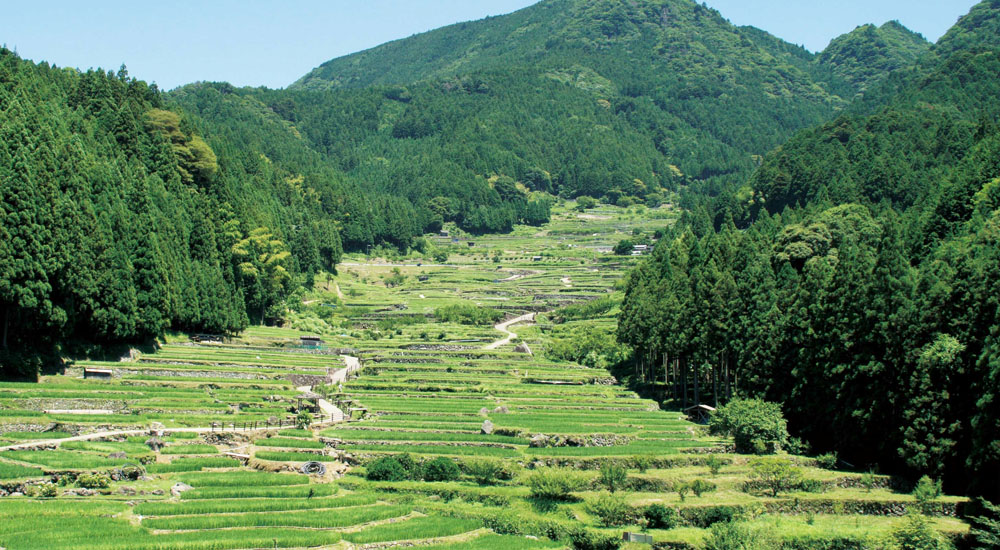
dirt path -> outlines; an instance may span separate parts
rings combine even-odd
[[[484,349],[489,350],[495,350],[511,342],[511,341],[518,336],[507,328],[516,324],[527,323],[533,323],[536,315],[536,313],[529,313],[498,324],[493,327],[497,330],[503,332],[508,335],[504,338],[496,341],[486,346]]]
[[[508,282],[517,280],[525,278],[529,276],[541,274],[544,273],[541,271],[529,270],[516,273],[504,279],[500,279],[499,282]]]
[[[345,296],[341,289],[339,285],[339,283],[334,283],[335,285],[336,292],[337,296],[341,301],[345,300]]]

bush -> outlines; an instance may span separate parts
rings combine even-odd
[[[76,482],[77,486],[89,489],[105,489],[111,486],[111,480],[109,476],[102,474],[82,474],[77,477]]]
[[[553,469],[536,470],[528,479],[528,483],[532,497],[559,500],[569,500],[573,498],[572,493],[586,488],[587,480],[575,472],[570,472]]]
[[[500,480],[508,480],[512,479],[513,475],[512,471],[501,461],[486,459],[468,461],[465,465],[465,471],[469,475],[480,485],[491,485]]]
[[[581,196],[577,198],[577,202],[576,211],[583,212],[588,209],[593,208],[599,204],[597,200],[591,197],[587,196]]]
[[[568,536],[575,550],[616,550],[621,547],[621,542],[618,537],[584,529],[575,529],[569,532]]]
[[[423,469],[423,479],[428,482],[455,481],[460,477],[461,473],[459,468],[452,459],[445,457],[438,457],[424,464]]]
[[[1000,506],[995,505],[984,499],[980,498],[979,501],[983,515],[971,518],[972,528],[970,532],[976,539],[982,548],[1000,548]]]
[[[627,239],[622,239],[614,246],[613,251],[614,255],[630,255],[633,249],[634,244],[631,240]]]
[[[520,535],[525,534],[523,530],[524,522],[522,518],[517,514],[509,510],[502,510],[483,517],[484,527],[490,529],[496,533],[502,535]]]
[[[648,527],[656,529],[671,529],[677,526],[679,522],[677,511],[673,508],[662,504],[652,504],[643,510],[643,516],[648,522]]]
[[[802,472],[800,468],[796,467],[788,460],[776,458],[758,458],[750,462],[752,478],[760,482],[770,490],[774,497],[778,497],[780,492],[798,487],[802,482]]]
[[[836,453],[825,453],[827,454],[820,455],[816,457],[816,465],[821,468],[829,470],[835,469],[838,462],[838,458]]]
[[[895,528],[892,533],[892,538],[896,548],[900,550],[946,550],[953,546],[940,537],[931,526],[928,519],[918,514],[911,514],[907,516],[905,522]]]
[[[737,453],[758,454],[772,453],[788,441],[787,422],[783,416],[779,404],[766,402],[758,399],[735,399],[717,410],[710,422],[710,432],[716,435],[727,435],[733,437]]]
[[[408,472],[395,457],[382,457],[368,464],[366,468],[366,479],[373,481],[402,481],[408,478]]]
[[[761,529],[754,529],[745,523],[735,522],[721,522],[713,525],[711,534],[705,542],[705,550],[769,550],[780,546],[779,542],[774,540],[772,535]]]
[[[718,523],[726,523],[731,522],[741,515],[743,509],[737,506],[731,506],[723,505],[721,506],[693,507],[684,509],[681,514],[687,523],[694,527],[701,528],[708,528]]]
[[[872,470],[861,475],[860,480],[860,484],[866,491],[870,493],[875,486],[877,481],[875,474]]]
[[[699,499],[704,493],[713,492],[716,490],[716,485],[710,482],[701,479],[697,479],[687,484],[689,488]]]
[[[942,495],[942,485],[941,481],[935,481],[927,475],[921,477],[914,489],[912,495],[915,499],[923,512],[928,514],[930,507],[930,503]]]
[[[718,475],[726,462],[719,457],[713,454],[706,459],[705,464],[709,469],[710,474],[713,476]]]
[[[25,489],[25,493],[27,496],[41,498],[55,498],[58,494],[58,490],[56,485],[52,483],[44,483],[39,485],[32,485]]]
[[[610,462],[602,464],[598,480],[607,490],[613,493],[625,486],[627,479],[627,469]]]
[[[313,420],[313,415],[304,410],[298,413],[296,417],[296,424],[299,429],[306,429],[312,424]]]
[[[588,511],[598,517],[602,526],[609,527],[629,524],[632,520],[632,510],[621,496],[610,494],[605,494],[588,504]]]

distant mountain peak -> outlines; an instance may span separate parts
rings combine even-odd
[[[833,39],[827,48],[819,54],[817,61],[821,65],[830,67],[834,73],[843,78],[855,87],[859,92],[863,92],[884,79],[890,72],[912,65],[918,58],[929,50],[931,45],[923,36],[908,29],[898,21],[894,20],[879,26],[868,24],[862,25],[850,32]]]

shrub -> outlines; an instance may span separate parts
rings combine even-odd
[[[818,467],[829,470],[835,469],[838,462],[838,458],[836,453],[825,453],[827,454],[820,455],[816,457],[816,463]]]
[[[496,533],[502,535],[520,535],[524,534],[523,528],[524,524],[523,519],[517,514],[509,510],[501,510],[483,517],[484,527],[492,530]]]
[[[311,424],[313,420],[313,416],[307,411],[303,410],[298,413],[296,417],[296,424],[299,429],[304,429],[308,428]]]
[[[779,404],[766,402],[758,399],[736,399],[717,410],[710,422],[710,430],[712,434],[733,436],[737,452],[747,454],[761,454],[772,453],[788,441],[787,422],[783,416]]]
[[[44,484],[30,486],[25,490],[25,494],[28,496],[40,498],[55,498],[58,494],[58,490],[56,485],[52,483],[42,483]]]
[[[585,488],[587,484],[586,479],[575,472],[570,472],[553,469],[536,470],[528,479],[528,483],[532,497],[559,500],[569,500],[573,498],[572,493]]]
[[[752,529],[749,525],[739,522],[718,522],[712,526],[712,532],[705,542],[705,550],[767,550],[781,546],[769,533],[761,529]]]
[[[408,473],[395,457],[382,457],[368,464],[366,470],[366,479],[373,481],[402,481],[408,478]]]
[[[512,476],[511,472],[507,469],[504,463],[496,460],[482,459],[466,462],[465,467],[466,473],[470,475],[479,485],[491,485],[502,479],[510,479]]]
[[[575,550],[616,550],[621,547],[621,542],[618,537],[584,529],[574,529],[569,532],[568,536]]]
[[[600,474],[598,480],[607,490],[613,493],[625,486],[627,479],[627,470],[624,468],[612,462],[607,462],[601,465]]]
[[[709,469],[710,474],[713,476],[718,475],[725,463],[721,458],[713,454],[706,459],[705,464]]]
[[[860,483],[863,488],[865,488],[866,492],[870,492],[876,484],[876,477],[874,472],[870,471],[861,475],[860,479]]]
[[[732,522],[744,512],[743,508],[736,506],[724,506],[693,507],[685,509],[680,513],[688,524],[693,527],[702,528],[708,528],[717,523],[723,523]]]
[[[892,538],[896,548],[900,550],[945,550],[951,548],[951,545],[941,538],[931,526],[928,519],[918,514],[910,513],[905,521],[894,529],[892,533]]]
[[[640,473],[645,473],[649,468],[651,464],[651,460],[650,457],[643,455],[638,455],[632,458],[633,463]]]
[[[677,511],[673,508],[662,504],[652,504],[643,510],[643,516],[648,522],[648,527],[656,529],[671,529],[677,526],[679,522]]]
[[[716,491],[716,485],[710,482],[700,479],[696,479],[688,484],[691,491],[699,498],[705,493]]]
[[[1000,548],[1000,506],[992,504],[984,499],[980,499],[979,502],[985,515],[972,518],[971,522],[973,527],[970,532],[977,540],[982,548]]]
[[[82,474],[77,477],[76,482],[77,486],[89,489],[105,489],[110,487],[111,481],[109,476],[102,474]]]
[[[621,496],[610,494],[605,494],[588,504],[588,511],[598,517],[602,526],[609,527],[628,524],[632,519],[632,510]]]
[[[423,479],[428,482],[451,481],[457,480],[461,474],[460,469],[451,458],[445,457],[438,457],[424,464],[423,469]]]
[[[409,453],[402,453],[393,456],[401,466],[405,473],[406,479],[422,479],[421,466]]]
[[[686,495],[690,492],[691,488],[689,483],[683,482],[679,482],[675,485],[674,489],[677,493],[681,501],[684,502],[686,498]]]
[[[774,497],[778,497],[780,492],[794,488],[800,485],[802,481],[802,472],[800,468],[796,467],[788,460],[776,458],[759,458],[750,462],[752,478],[759,481],[771,490]]]
[[[912,495],[915,499],[923,512],[928,514],[930,507],[930,503],[942,495],[942,485],[941,481],[935,481],[927,475],[921,477],[914,489]]]
[[[587,196],[581,196],[577,198],[577,202],[576,211],[583,212],[588,209],[593,208],[598,204],[597,200],[591,197]]]

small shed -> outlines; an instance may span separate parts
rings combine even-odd
[[[707,424],[713,414],[716,410],[715,408],[704,404],[700,404],[688,408],[684,410],[689,419],[694,422],[701,424]]]
[[[418,277],[418,281],[421,282],[426,282],[430,280],[430,276],[426,275],[422,275]]]
[[[319,411],[319,401],[324,397],[311,391],[307,391],[295,397],[297,404],[297,410],[301,411],[305,410],[311,412],[315,412]]]
[[[83,375],[84,379],[94,379],[109,380],[113,378],[113,369],[89,368],[84,368]]]
[[[469,248],[475,247],[475,242],[471,241],[468,241],[467,244]]]
[[[438,234],[442,237],[449,237],[449,232],[446,230],[441,230]]]
[[[626,542],[632,542],[648,544],[652,545],[655,542],[652,536],[647,534],[627,532],[624,532],[623,535],[622,540]]]
[[[533,256],[532,259],[533,262],[538,262],[542,261],[543,257],[541,256]]]
[[[320,337],[316,336],[301,336],[300,339],[300,346],[307,348],[322,348],[325,343]]]

